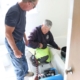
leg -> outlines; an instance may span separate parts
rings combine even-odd
[[[17,78],[17,80],[24,80],[24,76],[28,73],[28,67],[27,62],[25,56],[25,45],[23,41],[24,40],[17,42],[16,45],[18,48],[23,54],[24,55],[20,58],[16,58],[14,55],[14,54],[7,41],[6,40],[6,45],[10,55],[11,59],[12,62],[15,69],[16,74]]]

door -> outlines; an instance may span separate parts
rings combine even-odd
[[[80,80],[80,0],[74,0],[73,8],[73,12],[72,16],[73,14],[72,19],[72,27],[71,32],[70,43],[70,47],[69,45],[67,46],[69,49],[69,56],[67,56],[68,58],[66,60],[66,65],[67,63],[66,67],[67,66],[65,71],[66,73],[65,72],[66,78],[65,76],[64,80]],[[68,69],[71,67],[73,69]],[[68,50],[67,53],[68,55]],[[72,75],[71,73],[72,71]]]

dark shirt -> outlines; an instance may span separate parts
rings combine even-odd
[[[26,11],[23,11],[20,7],[18,3],[17,4],[11,7],[8,11],[5,18],[5,25],[7,25],[11,27],[15,27],[15,29],[12,34],[13,34],[13,37],[15,41],[20,40],[23,38],[25,30],[26,20]]]
[[[41,30],[41,24],[40,26],[35,28],[33,31],[33,33],[32,31],[29,37],[28,36],[29,40],[29,45],[27,46],[34,48],[39,48],[39,43],[42,43],[43,44],[43,48],[46,48],[47,46],[47,44],[49,44],[54,48],[58,49],[58,45],[56,44],[52,35],[50,31],[46,34],[43,34]]]

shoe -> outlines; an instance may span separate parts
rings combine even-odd
[[[28,72],[26,76],[29,77],[31,77],[35,74],[32,72]]]

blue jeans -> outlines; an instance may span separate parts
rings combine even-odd
[[[13,52],[13,51],[9,45],[6,39],[5,38],[5,43],[9,53],[11,60],[12,63],[14,67],[16,74],[17,80],[24,80],[24,76],[28,73],[28,66],[27,61],[25,55],[25,45],[23,40],[21,40],[17,42],[16,43],[17,48],[23,53],[22,57],[20,58],[16,58]]]

